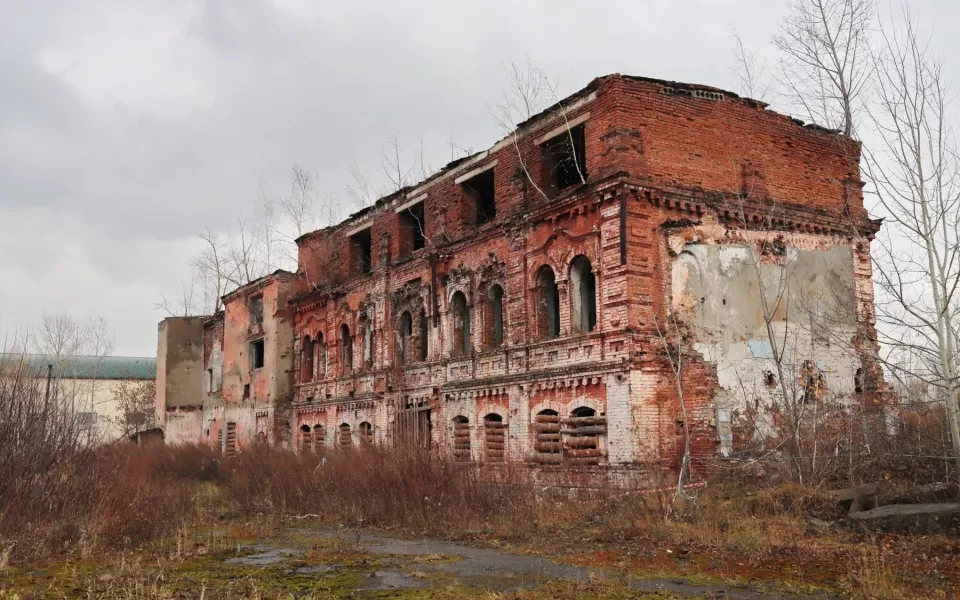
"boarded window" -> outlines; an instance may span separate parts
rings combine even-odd
[[[340,448],[348,448],[352,445],[351,432],[350,424],[344,423],[339,426],[339,440],[338,440]]]
[[[374,440],[373,431],[372,425],[368,422],[361,422],[359,426],[359,434],[360,440],[362,444],[372,444]]]
[[[317,450],[322,449],[325,445],[325,428],[320,424],[316,424],[313,428],[314,447],[316,451]]]
[[[586,182],[587,178],[585,155],[585,137],[584,126],[581,124],[565,131],[561,134],[545,142],[542,147],[543,157],[543,168],[547,178],[546,183],[552,190],[559,191],[571,186]]]
[[[542,464],[560,464],[562,459],[562,447],[560,433],[561,429],[560,418],[558,411],[547,409],[540,412],[535,416],[534,423],[535,442],[534,446],[535,452],[535,462]]]
[[[217,433],[217,450],[223,453],[224,449],[224,432],[222,427],[219,427]]]
[[[468,418],[464,416],[458,416],[453,419],[453,453],[455,461],[460,462],[469,462],[471,459],[470,431]]]
[[[464,193],[464,221],[469,225],[481,225],[493,220],[496,214],[494,169],[489,169],[464,182],[462,186]]]
[[[311,429],[309,425],[303,425],[300,429],[300,448],[301,452],[308,452],[312,451],[312,446],[313,438]]]
[[[505,455],[506,431],[506,425],[500,415],[492,413],[484,416],[484,447],[486,460],[489,462],[503,462]]]
[[[313,380],[314,368],[314,348],[313,343],[310,337],[306,336],[303,341],[301,352],[301,382],[309,382]]]
[[[572,289],[571,298],[571,321],[575,330],[581,332],[590,332],[594,330],[597,318],[596,303],[596,293],[595,278],[590,261],[585,256],[579,255],[571,262],[570,279]]]
[[[348,375],[352,373],[353,367],[353,340],[348,326],[345,324],[341,326],[341,367],[343,375]]]
[[[560,432],[565,436],[564,447],[565,459],[572,465],[598,465],[602,456],[600,440],[606,433],[607,420],[605,416],[597,416],[594,409],[587,407],[582,407],[574,410],[569,418],[565,420],[566,429]]]
[[[539,338],[553,338],[559,336],[560,326],[559,303],[559,294],[554,272],[551,267],[544,265],[538,272],[535,292],[537,296],[537,332]]]
[[[471,322],[470,310],[467,304],[465,295],[459,291],[454,293],[451,302],[451,316],[453,324],[453,356],[463,356],[467,354],[471,351],[471,334],[470,330]]]
[[[228,422],[226,426],[226,435],[224,451],[229,457],[235,454],[237,450],[236,427],[236,423],[232,422]]]

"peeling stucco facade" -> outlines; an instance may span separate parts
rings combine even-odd
[[[166,437],[226,447],[235,452],[259,441],[307,450],[369,443],[414,444],[464,460],[570,466],[675,466],[683,449],[682,393],[695,456],[711,457],[725,451],[717,416],[746,407],[768,392],[771,339],[779,339],[793,362],[813,360],[830,392],[840,398],[877,386],[869,244],[879,225],[862,208],[858,142],[766,110],[764,104],[712,88],[615,75],[599,78],[555,108],[533,118],[491,149],[452,163],[423,183],[388,196],[342,223],[299,238],[298,272],[273,274],[226,295],[224,312],[206,319],[195,343],[202,347],[202,371],[191,406],[200,405],[200,432]],[[685,361],[678,380],[663,341],[681,346]],[[263,366],[251,365],[251,343],[264,340]],[[251,301],[263,297],[263,323],[251,324]],[[554,152],[558,135],[573,151]],[[186,404],[167,404],[167,420]]]

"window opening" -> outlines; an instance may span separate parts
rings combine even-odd
[[[372,272],[372,244],[371,229],[369,228],[350,236],[351,250],[351,269],[354,274],[367,274]]]
[[[251,370],[262,368],[264,366],[265,358],[265,344],[263,338],[250,343],[250,362]]]
[[[588,407],[580,407],[571,412],[570,418],[566,420],[567,430],[560,432],[566,435],[564,446],[565,456],[571,465],[598,465],[602,456],[602,450],[600,446],[600,436],[605,435],[607,420],[605,416],[597,416],[596,411]]]
[[[534,422],[536,462],[543,464],[560,464],[562,459],[562,447],[560,434],[561,428],[559,412],[547,409],[538,413],[535,417]]]
[[[543,154],[543,164],[551,185],[557,191],[586,182],[587,176],[585,154],[585,139],[584,126],[580,124],[545,142],[542,146]]]
[[[426,244],[426,226],[424,202],[420,202],[404,210],[399,214],[400,256],[403,257],[408,255],[413,252],[424,248]]]
[[[465,206],[465,221],[469,224],[478,226],[493,220],[496,214],[494,169],[489,169],[462,183],[466,199]]]
[[[578,332],[592,332],[596,325],[596,296],[595,277],[589,260],[585,256],[581,255],[575,258],[571,264],[570,278],[573,289],[572,300],[572,322]]]
[[[470,352],[470,312],[466,302],[465,294],[459,291],[454,293],[451,304],[454,334],[453,339],[454,344],[453,351],[454,356],[463,356]]]
[[[454,447],[453,451],[455,462],[468,462],[471,460],[470,431],[468,418],[464,416],[458,416],[453,419],[453,443]]]
[[[501,416],[492,412],[484,417],[484,435],[486,460],[490,462],[503,462],[505,453],[505,440],[506,426]]]
[[[545,265],[539,270],[537,280],[538,308],[538,332],[540,338],[554,338],[559,336],[560,326],[559,303],[559,294],[554,272],[550,267]]]

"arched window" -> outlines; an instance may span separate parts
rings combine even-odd
[[[559,464],[562,458],[561,427],[559,414],[556,410],[547,409],[541,411],[536,415],[534,420],[535,440],[534,449],[536,453],[536,462],[542,464]]]
[[[343,375],[347,375],[351,373],[353,368],[353,340],[349,328],[346,324],[343,324],[340,331],[341,335],[341,366]]]
[[[374,348],[375,332],[372,319],[366,316],[361,319],[362,353],[362,365],[364,369],[372,368],[374,360]]]
[[[579,255],[572,260],[570,272],[571,294],[571,320],[574,330],[585,333],[593,331],[596,325],[596,293],[595,278],[590,261],[584,255]]]
[[[419,329],[418,343],[419,357],[420,361],[426,361],[428,357],[429,343],[429,334],[427,317],[425,311],[421,308],[418,319]]]
[[[313,428],[313,433],[315,451],[321,449],[325,446],[325,428],[320,424],[316,424]]]
[[[469,419],[464,416],[458,416],[453,418],[453,454],[456,462],[469,462],[471,459],[471,445],[469,423]]]
[[[360,423],[359,428],[360,439],[361,443],[366,444],[372,444],[374,440],[373,435],[373,430],[372,425],[368,422],[365,421]]]
[[[339,446],[343,448],[347,448],[351,446],[352,442],[351,437],[351,433],[350,424],[344,423],[339,426]]]
[[[325,378],[326,374],[327,360],[327,350],[324,338],[322,333],[317,333],[313,344],[315,353],[316,372],[320,378]]]
[[[413,326],[412,318],[409,311],[404,311],[400,319],[400,354],[401,364],[408,364],[411,359],[413,338],[412,340]]]
[[[505,454],[506,432],[506,425],[500,415],[495,413],[490,413],[484,417],[484,447],[486,460],[490,462],[503,462]]]
[[[300,429],[301,434],[300,439],[300,446],[301,452],[308,452],[312,450],[312,440],[311,429],[309,425],[303,425]]]
[[[545,265],[538,270],[536,286],[537,302],[537,327],[538,337],[545,338],[559,337],[560,327],[559,300],[558,289],[554,272],[550,266]]]
[[[571,411],[568,421],[568,438],[565,442],[564,452],[569,463],[573,465],[596,465],[600,463],[602,452],[600,441],[601,437],[606,433],[606,417],[597,415],[595,409],[588,407],[580,407]]]
[[[499,284],[495,284],[490,287],[487,296],[486,306],[487,308],[487,318],[484,324],[487,334],[487,347],[492,348],[498,348],[502,346],[504,339],[503,301],[504,295],[503,289]]]
[[[459,291],[454,293],[451,302],[451,313],[453,325],[453,356],[463,356],[469,353],[471,349],[470,336],[470,311],[463,293]]]
[[[314,346],[310,336],[306,336],[303,341],[301,352],[301,382],[309,382],[313,380],[314,368]]]

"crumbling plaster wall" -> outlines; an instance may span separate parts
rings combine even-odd
[[[785,384],[791,394],[802,394],[808,369],[823,377],[825,393],[834,401],[847,401],[854,395],[857,375],[863,361],[854,343],[860,326],[857,317],[857,291],[853,248],[847,240],[823,235],[762,232],[740,232],[718,236],[715,226],[711,235],[706,227],[693,236],[688,232],[670,235],[667,242],[673,253],[671,292],[672,308],[692,330],[692,348],[716,368],[718,389],[714,397],[714,408],[743,412],[749,407],[769,409],[782,402],[783,392],[774,355],[779,352]],[[761,432],[771,424],[768,419],[760,417]]]

